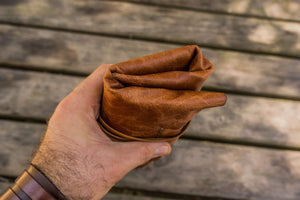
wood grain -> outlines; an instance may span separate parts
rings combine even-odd
[[[140,38],[148,40],[154,40],[181,43],[197,44],[205,46],[255,52],[276,54],[288,56],[299,57],[300,53],[300,24],[295,22],[286,22],[253,18],[248,18],[236,16],[221,15],[185,10],[142,5],[124,2],[110,2],[90,0],[86,1],[50,0],[46,0],[42,2],[38,0],[33,0],[29,1],[17,1],[16,3],[4,4],[0,7],[0,21],[5,22],[27,24],[38,26],[66,29],[125,37],[130,38]]]
[[[201,138],[202,137],[224,139],[234,141],[245,141],[263,144],[270,144],[286,146],[298,148],[300,144],[300,115],[296,114],[300,112],[300,102],[296,101],[234,95],[228,95],[228,100],[226,106],[204,110],[195,116],[189,129],[187,135]],[[36,118],[44,120],[49,119],[57,104],[74,88],[84,79],[78,77],[38,72],[4,69],[0,69],[0,114],[4,116],[15,116],[28,118]]]
[[[295,200],[300,198],[300,153],[297,151],[291,151],[275,150],[251,147],[185,140],[179,140],[173,147],[172,154],[156,162],[152,165],[146,168],[133,171],[117,184],[120,187],[127,187],[152,191],[168,192],[182,194],[222,197],[227,198],[234,199],[289,200]],[[0,151],[2,154],[1,158],[6,157],[7,162],[0,162],[0,174],[3,175],[17,176],[26,166],[24,161],[30,157],[31,151],[38,141],[37,136],[42,134],[45,125],[20,122],[14,122],[1,120],[0,125],[5,128],[1,130]]]
[[[249,0],[251,1],[243,0],[245,1],[237,0],[120,0],[123,1],[151,4],[161,6],[166,6],[184,8],[202,11],[208,12],[221,13],[234,14],[247,16],[247,17],[251,16],[267,18],[273,18],[285,20],[295,20],[300,21],[300,13],[298,12],[300,8],[300,2],[297,0]]]
[[[33,151],[36,149],[41,137],[45,131],[46,127],[44,124],[25,123],[17,122],[10,121],[0,120],[0,165],[2,170],[0,175],[3,175],[12,177],[16,177],[20,175],[23,171],[23,170],[29,166]]]
[[[10,185],[11,187],[12,182],[9,180],[5,178],[1,177],[0,178],[0,197],[3,191],[4,192]]]
[[[126,194],[119,194],[113,193],[109,193],[104,197],[101,199],[106,200],[170,200],[172,199],[165,198],[153,197],[141,196],[137,196]]]
[[[221,12],[299,21],[299,2],[290,0],[283,1],[267,0],[242,1],[232,0],[201,0],[207,7],[193,0],[183,1],[131,0],[136,2],[153,3],[161,6],[149,6],[123,2],[49,0],[13,1],[0,1],[0,19],[1,23],[29,24],[37,28],[29,28],[4,25],[0,25],[0,42],[1,46],[0,65],[5,66],[50,71],[57,73],[69,73],[86,75],[102,63],[113,63],[177,47],[181,44],[194,43],[217,49],[202,48],[205,54],[216,66],[216,73],[207,81],[206,88],[277,97],[284,97],[300,100],[300,60],[259,54],[261,53],[295,57],[300,57],[300,24],[296,22],[288,22],[217,14],[213,12]],[[187,140],[183,139],[175,143],[172,155],[162,159],[145,169],[133,171],[119,183],[119,187],[124,188],[128,187],[145,190],[201,196],[212,196],[243,199],[266,199],[295,200],[300,198],[300,155],[299,151],[280,150]],[[205,110],[195,117],[186,135],[198,139],[214,139],[240,143],[244,142],[300,149],[300,102],[298,101],[236,95],[228,95],[228,104],[224,107]],[[72,76],[18,70],[0,69],[0,113],[2,117],[34,118],[45,120],[50,117],[57,103],[72,90],[83,78]],[[45,124],[0,120],[0,175],[15,177],[27,166],[32,153],[45,129]],[[153,199],[162,200],[164,199],[145,196],[122,195],[113,193],[107,195],[106,199]],[[186,10],[163,7],[171,4],[193,9]],[[0,179],[0,191],[10,183]],[[224,49],[253,52],[258,54],[229,51]],[[43,30],[36,27],[50,28],[54,30]],[[154,40],[171,43],[150,42]],[[197,9],[211,12],[198,12]]]
[[[179,47],[179,45],[166,44],[133,40],[69,33],[17,27],[13,26],[0,25],[0,40],[2,51],[0,55],[0,64],[5,65],[9,65],[30,69],[50,70],[65,73],[74,73],[89,74],[98,66],[103,63],[115,63],[150,54],[170,49]],[[219,50],[213,50],[205,48],[201,48],[205,56],[209,58],[216,67],[215,71],[205,84],[206,88],[244,92],[254,94],[291,98],[300,100],[300,61],[297,59],[291,59],[279,57],[254,54],[250,54]]]

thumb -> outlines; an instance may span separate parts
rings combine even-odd
[[[122,161],[123,166],[127,168],[127,171],[130,171],[135,168],[144,164],[152,159],[170,154],[171,150],[171,146],[169,143],[165,142],[125,142],[120,144],[119,155]]]

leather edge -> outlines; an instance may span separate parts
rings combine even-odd
[[[48,192],[50,194],[56,198],[54,199],[63,200],[67,200],[67,199],[63,194],[55,185],[48,177],[33,164],[31,164],[29,168],[26,170],[31,177],[40,185],[44,188],[44,190]]]
[[[114,141],[122,141],[124,142],[129,141],[133,141],[152,142],[168,142],[172,144],[177,140],[179,139],[179,137],[183,135],[187,129],[190,123],[190,121],[184,126],[179,134],[173,137],[159,138],[141,138],[137,137],[129,136],[118,131],[111,127],[102,119],[101,115],[100,115],[97,121],[98,121],[98,123],[103,132]]]

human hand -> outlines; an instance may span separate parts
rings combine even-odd
[[[154,158],[169,154],[171,150],[171,146],[165,142],[156,143],[152,142],[113,142],[103,133],[96,121],[99,115],[101,97],[102,95],[102,81],[105,71],[110,65],[105,64],[99,67],[67,96],[60,103],[49,121],[48,127],[40,146],[37,151],[31,163],[38,167],[61,191],[68,199],[82,199],[97,200],[103,197],[115,183],[131,170],[141,165]]]

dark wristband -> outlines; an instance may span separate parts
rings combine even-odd
[[[34,166],[32,164],[28,169],[23,172],[22,175],[17,178],[14,185],[5,192],[0,198],[0,200],[41,200],[39,199],[48,200],[68,200],[51,181],[39,170]]]

